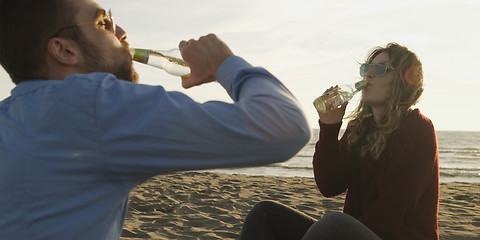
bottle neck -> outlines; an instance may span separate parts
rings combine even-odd
[[[354,94],[357,93],[362,90],[367,86],[367,81],[365,79],[361,79],[363,80],[356,82],[353,86]]]

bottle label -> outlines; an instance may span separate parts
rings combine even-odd
[[[315,98],[314,105],[319,112],[324,113],[332,110],[337,108],[343,104],[345,102],[340,92],[338,87],[327,92],[321,96],[316,99]]]
[[[328,92],[325,96],[324,100],[328,111],[332,110],[340,106],[344,103],[342,96],[339,91],[339,88],[332,89],[334,90]]]

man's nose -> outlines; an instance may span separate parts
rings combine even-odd
[[[125,30],[121,27],[117,25],[116,26],[116,30],[115,34],[117,38],[121,41],[125,41],[127,38],[127,34]]]

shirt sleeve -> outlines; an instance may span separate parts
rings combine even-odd
[[[231,56],[223,63],[217,72],[217,79],[233,99],[234,103],[215,101],[199,103],[180,92],[168,92],[159,86],[150,86],[119,81],[109,74],[102,81],[98,89],[96,110],[99,137],[108,173],[116,180],[123,180],[133,178],[143,179],[154,175],[178,171],[228,167],[241,167],[263,165],[287,160],[297,153],[310,139],[310,130],[298,102],[280,81],[263,68],[255,68],[239,57]]]
[[[338,136],[341,125],[341,123],[337,124],[323,124],[319,121],[320,126],[319,139],[316,145],[313,161],[314,175],[317,187],[324,196],[329,197],[338,195],[346,191],[348,184],[348,180],[351,174],[349,170],[351,165],[348,162],[346,144],[346,138],[348,135],[348,130],[343,134],[341,141],[338,140]]]

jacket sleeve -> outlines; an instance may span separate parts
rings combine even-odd
[[[314,175],[317,187],[324,196],[329,197],[338,195],[346,191],[348,182],[351,175],[350,166],[348,162],[348,156],[347,152],[346,139],[348,135],[348,130],[345,132],[340,141],[338,139],[339,130],[341,126],[341,123],[328,125],[329,124],[322,124],[319,120],[320,128],[319,139],[316,145],[313,160]]]

